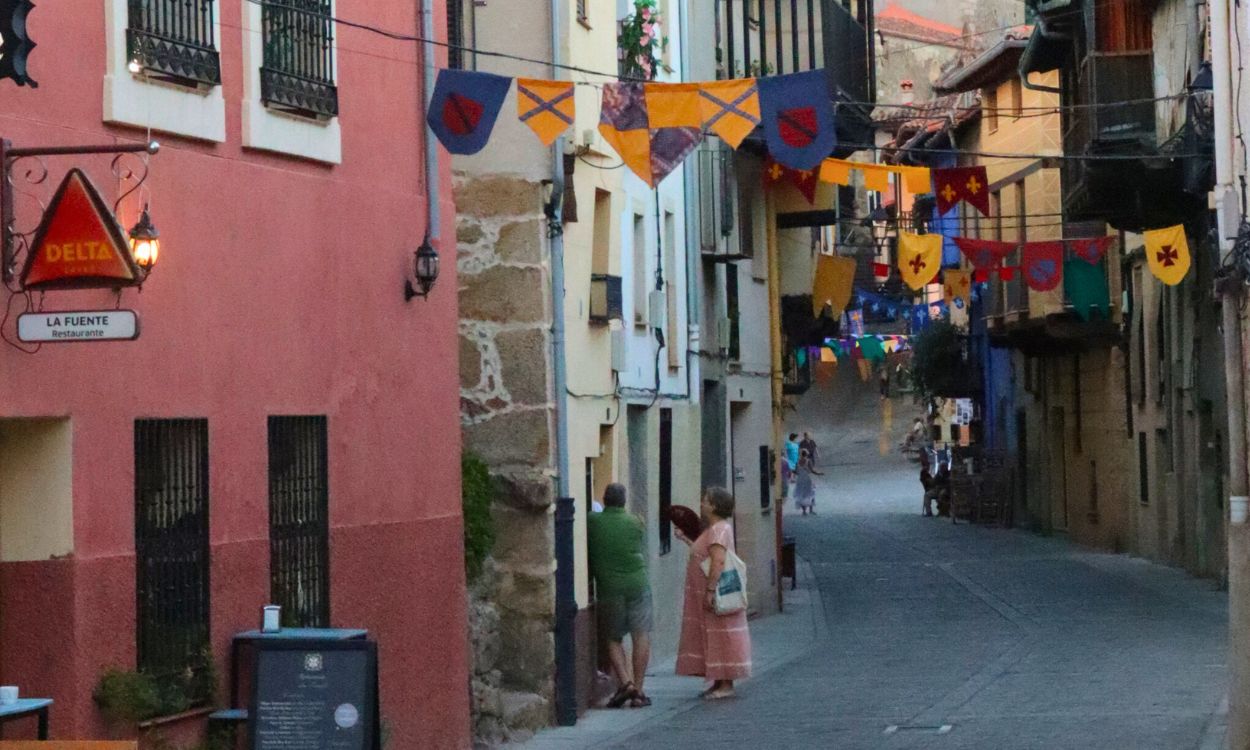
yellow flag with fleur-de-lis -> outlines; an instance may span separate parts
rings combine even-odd
[[[904,232],[899,234],[898,249],[898,265],[903,280],[912,290],[920,290],[935,280],[940,269],[942,254],[942,235],[935,234],[919,235]]]
[[[1177,285],[1184,279],[1191,265],[1191,258],[1183,225],[1176,225],[1168,228],[1146,231],[1144,235],[1146,256],[1152,274],[1166,285]]]

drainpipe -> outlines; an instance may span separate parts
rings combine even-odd
[[[1018,65],[1018,74],[1023,87],[1029,89],[1041,92],[1059,94],[1063,92],[1060,88],[1031,83],[1028,79],[1028,72],[1032,66],[1034,50],[1034,45],[1028,43],[1025,47]],[[1035,24],[1035,32],[1043,38],[1056,41],[1069,39],[1066,35],[1048,30],[1043,18],[1038,17]]]
[[[563,233],[560,211],[561,199],[564,193],[564,137],[555,140],[552,152],[552,192],[545,208],[547,214],[551,270],[552,322],[552,361],[556,433],[556,485],[557,495],[554,532],[556,565],[555,581],[556,607],[555,647],[556,673],[556,720],[560,726],[573,726],[577,720],[576,691],[576,652],[575,625],[576,613],[573,531],[575,510],[570,488],[568,405],[565,327],[565,279]],[[551,0],[551,77],[558,80],[562,59],[561,0]]]
[[[702,330],[699,312],[700,257],[701,239],[699,235],[698,206],[695,192],[697,175],[695,167],[697,159],[693,165],[689,159],[684,163],[684,181],[686,245],[686,281],[687,337],[686,358],[687,372],[687,395],[692,405],[699,403],[701,363],[697,354],[702,347]],[[686,3],[678,3],[678,13],[680,53],[680,78],[684,80],[689,74],[691,69],[688,40]]]
[[[782,338],[780,304],[780,263],[776,216],[776,207],[772,191],[765,191],[766,219],[767,223],[766,242],[768,265],[768,293],[770,344],[771,353],[770,379],[772,395],[773,431],[772,445],[777,448],[781,443],[783,405]],[[773,504],[773,510],[775,527],[774,566],[780,566],[783,537],[783,507],[779,482],[773,489],[776,500]],[[778,612],[784,610],[784,595],[780,580],[780,571],[777,567],[776,583]]]
[[[441,233],[440,188],[438,142],[427,126],[425,134],[425,160],[427,231],[428,238],[437,246]],[[430,100],[434,91],[436,71],[435,46],[428,43],[423,45],[423,81],[422,122],[425,122]],[[422,34],[425,39],[434,39],[435,30],[433,0],[421,0]]]
[[[1230,641],[1229,646],[1230,682],[1229,691],[1228,746],[1233,750],[1250,749],[1250,647],[1244,636],[1250,626],[1250,534],[1245,522],[1248,488],[1246,445],[1246,405],[1242,366],[1241,281],[1235,278],[1223,286],[1222,314],[1228,422],[1230,518],[1227,531]],[[1221,258],[1232,250],[1233,216],[1225,216],[1225,201],[1235,194],[1233,155],[1233,107],[1230,40],[1231,24],[1235,23],[1228,0],[1209,0],[1214,109],[1214,144],[1216,168],[1215,204],[1217,208],[1218,240]]]

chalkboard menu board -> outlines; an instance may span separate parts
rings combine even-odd
[[[376,750],[380,747],[377,704],[377,673],[376,644],[365,641],[275,641],[257,641],[250,728],[252,750]]]

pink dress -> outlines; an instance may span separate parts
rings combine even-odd
[[[734,680],[751,676],[751,644],[745,611],[721,617],[706,610],[704,604],[708,582],[701,565],[709,555],[709,547],[717,543],[730,551],[734,550],[732,525],[727,521],[719,521],[704,531],[690,547],[685,586],[683,620],[675,672],[680,675],[702,676],[710,680]]]

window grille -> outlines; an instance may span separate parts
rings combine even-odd
[[[465,59],[464,8],[463,4],[464,0],[447,0],[447,15],[448,67],[452,69],[465,69]]]
[[[334,67],[334,22],[331,11],[331,0],[266,0],[262,10],[263,46],[263,62],[260,72],[262,101],[272,108],[301,116],[329,118],[338,115],[338,101]]]
[[[659,427],[660,449],[659,503],[658,511],[660,554],[666,554],[671,551],[671,523],[673,459],[672,410],[663,408],[660,411],[660,423]]]
[[[215,44],[214,18],[215,0],[129,0],[126,36],[128,59],[137,64],[152,77],[171,82],[195,86],[215,86],[221,83],[219,54]]]
[[[274,602],[282,607],[283,626],[292,627],[329,627],[327,422],[325,416],[270,416],[268,422],[270,547],[271,553],[271,594]]]
[[[135,537],[137,580],[137,645],[139,670],[156,678],[164,690],[183,693],[193,704],[207,700],[212,692],[209,647],[208,425],[206,419],[156,419],[135,421]]]
[[[578,21],[584,24],[588,23],[587,4],[586,0],[576,0],[576,17]]]

